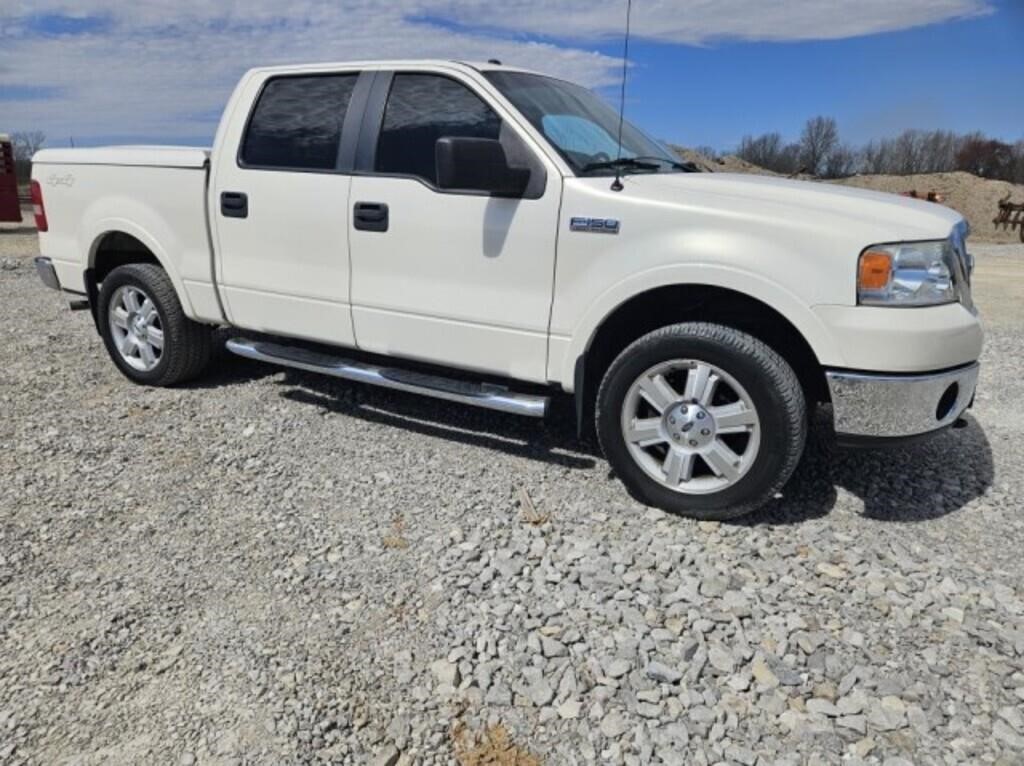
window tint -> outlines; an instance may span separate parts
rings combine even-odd
[[[243,142],[241,158],[244,164],[287,169],[331,169],[335,168],[342,124],[357,78],[356,74],[273,78],[265,86],[250,120]]]
[[[449,78],[426,74],[396,74],[393,80],[378,141],[375,167],[378,172],[414,175],[436,185],[435,143],[441,137],[460,136],[499,139],[501,121],[497,114],[467,87]]]

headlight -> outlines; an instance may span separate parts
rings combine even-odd
[[[957,255],[951,240],[913,242],[871,246],[861,253],[858,270],[858,302],[863,305],[910,307],[936,305],[958,301],[956,281],[957,268],[956,261]]]

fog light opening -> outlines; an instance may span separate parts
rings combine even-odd
[[[936,420],[941,421],[948,417],[957,402],[959,395],[959,388],[958,383],[954,382],[945,390],[938,403],[936,410]]]

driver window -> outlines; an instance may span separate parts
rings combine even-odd
[[[437,75],[408,73],[394,75],[378,140],[375,166],[376,172],[415,176],[436,187],[435,143],[439,138],[453,136],[499,139],[501,131],[501,119],[491,108],[467,87],[447,77]]]

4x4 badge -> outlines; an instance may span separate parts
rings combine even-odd
[[[620,229],[620,223],[618,219],[613,219],[581,217],[572,217],[570,221],[570,227],[571,231],[580,231],[611,234],[618,234]]]

